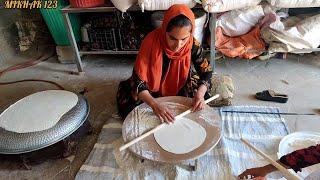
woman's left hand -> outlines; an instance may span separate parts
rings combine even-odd
[[[193,99],[193,105],[192,103],[193,109],[192,107],[192,112],[203,110],[205,106],[205,102],[204,97],[205,94],[207,89],[205,85],[201,85],[198,89],[198,90],[195,95]]]

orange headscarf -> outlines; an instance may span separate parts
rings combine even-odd
[[[161,96],[173,96],[177,94],[180,89],[184,86],[187,80],[189,72],[191,61],[191,50],[193,43],[193,37],[191,33],[191,35],[187,43],[177,52],[171,51],[166,42],[166,32],[167,26],[171,19],[179,15],[184,15],[191,21],[192,25],[192,33],[194,28],[195,18],[193,13],[190,8],[183,4],[177,4],[170,7],[165,13],[163,23],[161,27],[153,31],[147,35],[143,41],[138,54],[135,64],[134,70],[141,80],[145,81],[149,89],[153,92],[159,92]],[[163,58],[163,52],[167,55],[170,61],[167,72],[161,81],[162,72]]]

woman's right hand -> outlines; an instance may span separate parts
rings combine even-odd
[[[270,164],[262,167],[260,167],[248,169],[238,176],[239,179],[244,179],[249,177],[247,176],[251,176],[251,178],[262,179],[268,174],[277,170],[278,169],[273,166],[273,165]]]
[[[171,111],[165,106],[157,102],[156,102],[151,106],[153,110],[156,115],[160,119],[162,123],[165,122],[169,124],[173,123],[174,121],[174,116],[173,116]]]
[[[265,169],[264,167],[260,167],[258,168],[253,168],[245,170],[242,174],[238,175],[238,178],[241,179],[246,179],[261,178],[265,177],[268,173]]]
[[[169,124],[174,122],[174,117],[169,109],[165,106],[161,104],[155,99],[152,96],[148,90],[144,90],[138,94],[139,99],[140,99],[150,106],[153,110],[153,111],[156,115],[161,121],[162,123],[165,122]]]

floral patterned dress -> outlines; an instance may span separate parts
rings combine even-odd
[[[190,68],[189,75],[186,83],[182,89],[178,92],[177,96],[181,96],[188,97],[192,98],[197,90],[199,86],[203,84],[207,86],[208,89],[204,99],[206,99],[210,97],[209,93],[208,93],[211,86],[212,69],[208,60],[204,56],[203,48],[201,47],[200,43],[194,40],[193,46],[191,52],[192,53],[191,58],[192,64]],[[149,90],[149,91],[153,97],[160,97],[159,92],[151,92],[148,88],[146,82],[142,81],[135,72],[135,70],[133,70],[132,76],[127,80],[120,82],[118,89],[117,96],[117,101],[118,111],[121,117],[124,118],[137,106],[143,102],[138,99],[138,94],[145,90]],[[168,69],[170,61],[164,53],[163,58],[162,78],[163,78]]]

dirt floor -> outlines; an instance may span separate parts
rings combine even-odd
[[[0,82],[15,81],[25,79],[38,79],[54,81],[58,83],[70,91],[77,92],[88,90],[85,94],[91,106],[90,121],[94,129],[94,133],[83,139],[78,147],[76,154],[68,159],[54,160],[49,160],[43,163],[32,166],[32,170],[25,170],[20,162],[3,161],[0,165],[0,179],[73,179],[79,169],[85,160],[96,140],[101,128],[107,119],[116,113],[116,103],[115,98],[117,87],[119,82],[129,77],[131,73],[134,60],[134,56],[85,56],[83,61],[85,74],[79,76],[72,73],[76,71],[76,64],[60,64],[55,56],[46,61],[31,67],[6,73],[0,77]],[[281,108],[283,112],[314,113],[318,113],[318,116],[288,116],[284,117],[288,124],[291,131],[314,130],[320,132],[320,98],[319,94],[320,86],[320,55],[311,54],[303,56],[290,56],[287,60],[275,59],[264,61],[252,60],[252,61],[236,59],[226,59],[217,61],[217,73],[228,74],[232,76],[236,88],[235,97],[233,101],[233,105],[248,105],[277,106]],[[50,89],[57,89],[53,85],[40,82],[25,82],[21,83],[0,86],[0,111],[17,100],[25,96],[35,92]],[[261,91],[266,89],[271,89],[289,95],[289,102],[285,104],[272,103],[255,100],[253,96],[256,92]],[[24,62],[37,55],[37,53],[32,53],[10,59],[0,64],[0,70],[18,63]]]

